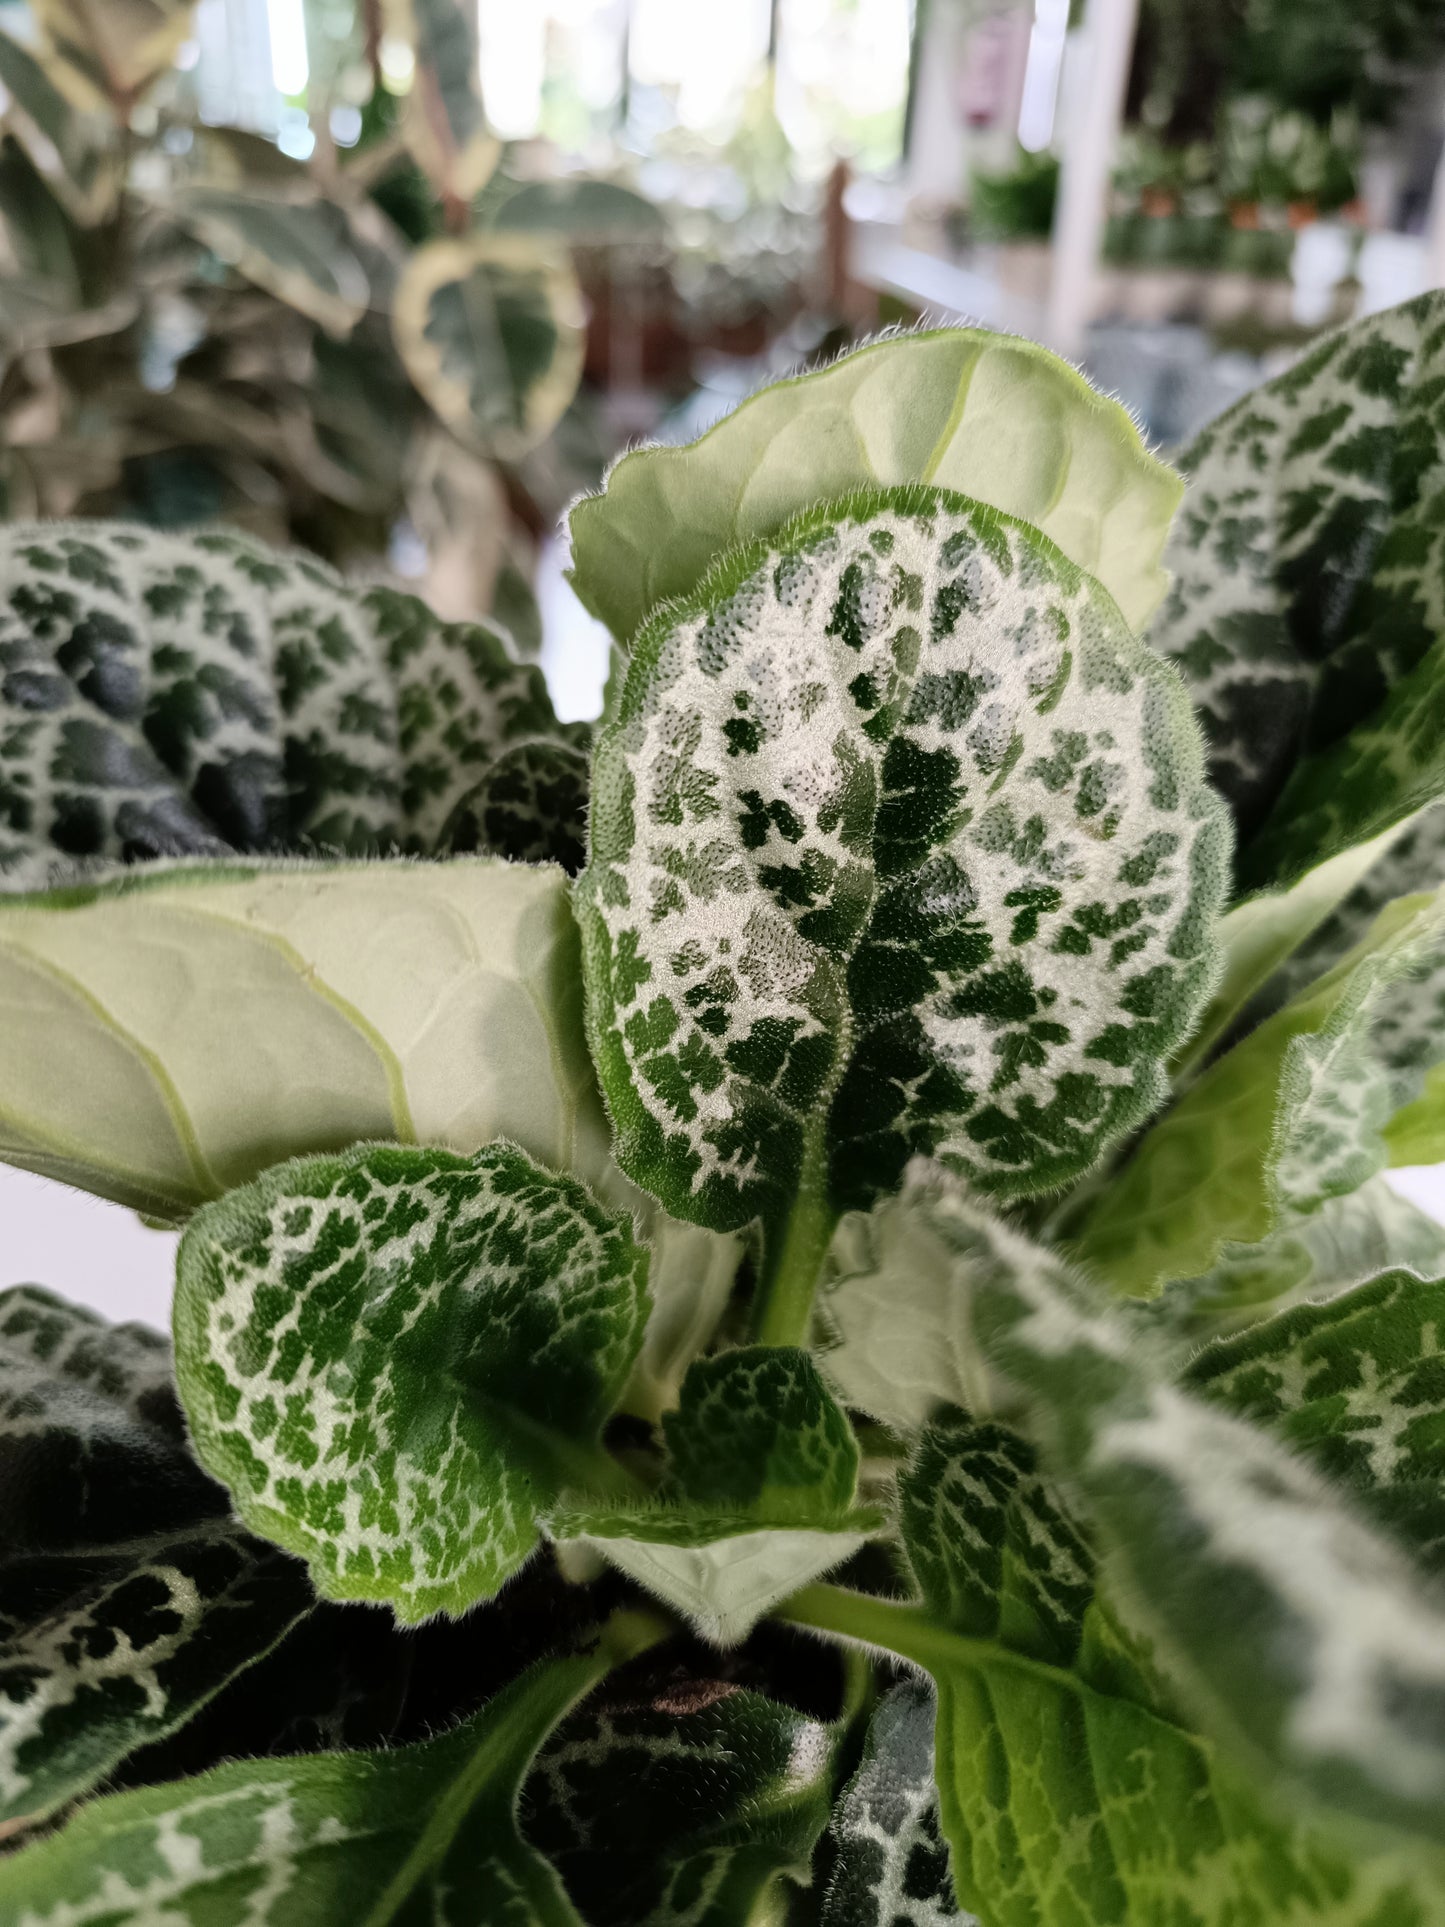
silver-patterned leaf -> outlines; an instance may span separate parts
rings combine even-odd
[[[1242,828],[1242,876],[1252,888],[1299,874],[1335,851],[1381,831],[1439,789],[1445,773],[1434,769],[1434,658],[1445,639],[1445,603],[1440,592],[1441,374],[1445,369],[1445,299],[1432,293],[1333,335],[1291,370],[1253,391],[1205,431],[1181,459],[1192,486],[1165,553],[1175,585],[1150,634],[1187,676],[1211,738],[1211,776],[1234,803]]]
[[[524,1792],[523,1832],[557,1869],[589,1927],[734,1927],[740,1922],[773,1918],[794,1880],[807,1884],[812,1850],[827,1821],[836,1733],[819,1721],[763,1696],[715,1681],[690,1679],[666,1684],[652,1704],[586,1704],[561,1726],[539,1755]]]
[[[1023,1389],[1052,1467],[1083,1506],[1109,1548],[1132,1614],[1158,1637],[1160,1657],[1184,1684],[1209,1729],[1233,1740],[1325,1801],[1436,1843],[1445,1841],[1445,1595],[1346,1490],[1294,1455],[1267,1431],[1170,1382],[1162,1360],[1055,1259],[957,1200],[935,1208],[935,1222],[975,1262],[975,1326],[993,1361]]]
[[[112,1796],[84,1807],[66,1828],[0,1863],[0,1896],[6,1919],[30,1927],[112,1927],[118,1920],[161,1927],[209,1927],[245,1921],[259,1927],[313,1927],[353,1920],[375,1927],[409,1927],[419,1919],[445,1927],[584,1927],[552,1868],[519,1836],[515,1811],[521,1784],[538,1746],[578,1700],[610,1670],[657,1640],[662,1628],[633,1615],[618,1615],[589,1654],[544,1661],[501,1690],[475,1715],[438,1738],[381,1752],[355,1752],[229,1763],[193,1779]]]
[[[1445,892],[1401,899],[1386,910],[1360,944],[1326,974],[1206,1069],[1140,1142],[1123,1171],[1094,1198],[1077,1239],[1076,1255],[1122,1293],[1146,1297],[1171,1280],[1194,1279],[1295,1219],[1360,1186],[1386,1164],[1385,1129],[1396,1106],[1392,1081],[1375,1047],[1372,1028],[1386,996],[1441,944]]]
[[[1187,1029],[1212,980],[1212,924],[1222,885],[1226,825],[1203,783],[1197,740],[1176,680],[1131,636],[1108,597],[1034,531],[964,499],[931,490],[884,493],[833,506],[768,545],[732,554],[692,603],[667,607],[637,640],[620,708],[596,751],[588,868],[578,885],[593,1045],[624,1168],[678,1216],[725,1229],[763,1217],[776,1266],[790,1239],[822,1252],[834,1215],[893,1189],[913,1151],[929,1149],[988,1189],[1012,1195],[1066,1182],[1159,1099],[1162,1060]]]
[[[604,1212],[580,1184],[544,1172],[516,1148],[496,1144],[467,1159],[443,1151],[379,1146],[283,1165],[195,1215],[180,1245],[175,1321],[179,1385],[200,1457],[229,1487],[240,1515],[260,1533],[308,1559],[318,1589],[331,1598],[389,1601],[403,1623],[465,1610],[496,1591],[536,1547],[539,1514],[569,1488],[628,1486],[599,1443],[640,1347],[647,1306],[647,1253],[632,1242],[627,1219]]]
[[[508,744],[537,737],[577,738],[556,722],[538,669],[513,662],[500,636],[482,624],[443,624],[415,599],[386,589],[354,590],[312,559],[270,551],[235,533],[165,535],[127,525],[13,525],[0,536],[0,873],[9,888],[40,885],[86,858],[130,862],[161,855],[220,855],[231,851],[431,849],[454,805]]]
[[[907,1681],[890,1689],[881,1699],[871,1720],[862,1761],[834,1811],[831,1831],[837,1855],[820,1922],[825,1927],[979,1927],[957,1904],[949,1868],[947,1846],[940,1833],[939,1800],[934,1774],[935,1694],[925,1681]]]
[[[93,1787],[135,1750],[166,1737],[277,1642],[307,1611],[313,1599],[302,1568],[244,1533],[227,1515],[225,1496],[188,1454],[171,1384],[169,1348],[160,1337],[132,1325],[115,1327],[35,1286],[0,1292],[0,1822],[39,1818]]]

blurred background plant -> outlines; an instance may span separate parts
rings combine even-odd
[[[0,269],[0,429],[6,516],[126,515],[166,527],[222,518],[274,541],[299,543],[344,568],[390,561],[451,614],[493,608],[527,648],[538,641],[525,546],[601,468],[604,450],[577,400],[585,356],[585,304],[572,244],[584,235],[592,270],[613,241],[653,242],[662,224],[651,203],[619,184],[585,179],[531,183],[511,172],[478,97],[475,10],[453,0],[411,0],[334,15],[333,74],[319,78],[324,107],[290,145],[201,119],[190,73],[173,65],[192,28],[192,7],[163,0],[38,0],[32,46],[0,34],[0,76],[10,100],[0,124],[0,215],[7,257]]]

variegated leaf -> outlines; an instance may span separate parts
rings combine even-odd
[[[0,1054],[0,1157],[172,1219],[283,1158],[378,1139],[439,1143],[467,1153],[503,1135],[546,1163],[635,1198],[616,1173],[582,1029],[578,943],[562,871],[463,857],[441,864],[143,864],[112,883],[32,896],[0,896],[0,1000],[6,1043]]]
[[[480,233],[428,242],[413,253],[396,289],[392,327],[400,356],[420,393],[463,441],[506,459],[520,456],[554,429],[573,397],[582,371],[584,342],[582,298],[566,252],[517,234]]]
[[[940,1832],[939,1799],[934,1772],[935,1695],[924,1681],[906,1681],[887,1691],[873,1715],[862,1760],[834,1812],[831,1829],[836,1858],[821,1918],[823,1927],[979,1927],[958,1905],[949,1869],[948,1850]]]
[[[27,1927],[111,1927],[117,1920],[194,1927],[244,1920],[260,1927],[313,1927],[355,1919],[372,1927],[405,1927],[420,1918],[456,1927],[583,1927],[555,1872],[518,1834],[515,1809],[524,1776],[539,1745],[578,1700],[611,1669],[658,1639],[661,1628],[636,1616],[619,1615],[589,1654],[546,1660],[497,1693],[480,1712],[434,1740],[388,1750],[230,1763],[194,1779],[111,1796],[84,1807],[65,1829],[0,1863],[0,1892],[8,1918]]]
[[[793,1880],[808,1884],[811,1852],[827,1821],[836,1734],[816,1719],[757,1694],[703,1678],[664,1684],[653,1704],[589,1702],[563,1724],[539,1755],[524,1792],[523,1832],[557,1869],[589,1927],[734,1927],[740,1922],[778,1918]]]
[[[1396,1268],[1321,1303],[1304,1303],[1236,1337],[1207,1346],[1192,1362],[1183,1381],[1212,1401],[1274,1432],[1333,1479],[1350,1488],[1377,1524],[1397,1539],[1430,1571],[1445,1574],[1445,1283],[1423,1279],[1413,1270]]]
[[[42,40],[52,55],[56,81],[76,104],[126,120],[137,101],[171,64],[193,25],[195,0],[34,0],[33,11]]]
[[[179,224],[196,235],[219,260],[341,341],[365,315],[372,292],[346,216],[339,207],[308,190],[304,197],[273,195],[216,186],[188,186],[165,205]]]
[[[851,1555],[883,1521],[878,1510],[855,1503],[860,1454],[854,1433],[806,1352],[786,1347],[751,1346],[696,1360],[683,1380],[677,1408],[662,1415],[668,1457],[665,1475],[653,1501],[641,1504],[625,1497],[609,1505],[560,1508],[550,1516],[549,1529],[559,1538],[590,1546],[686,1617],[714,1644],[733,1645],[778,1601]]]
[[[479,59],[476,10],[460,0],[385,0],[390,29],[410,47],[416,65],[403,109],[402,128],[409,148],[437,192],[452,204],[472,201],[490,177],[501,154],[501,144],[488,129],[478,85]]]
[[[503,751],[481,782],[458,803],[440,834],[440,846],[450,854],[483,849],[517,862],[554,862],[574,876],[585,862],[585,824],[589,784],[587,758],[578,747],[564,742],[540,740]]]
[[[735,553],[694,602],[666,609],[638,640],[620,709],[598,741],[588,867],[578,885],[594,1055],[618,1135],[618,1162],[676,1216],[726,1229],[763,1217],[772,1272],[820,1257],[835,1216],[895,1187],[912,1152],[929,1149],[985,1187],[1009,1196],[1062,1184],[1159,1099],[1162,1061],[1187,1029],[1212,980],[1212,922],[1222,886],[1225,824],[1202,782],[1197,742],[1175,678],[1132,638],[1109,599],[1035,532],[976,504],[935,491],[897,491],[822,510],[770,545]]]
[[[582,601],[626,646],[664,600],[695,595],[713,565],[736,546],[776,536],[798,515],[857,490],[925,483],[956,491],[1037,527],[1074,564],[1101,583],[1131,626],[1141,627],[1168,586],[1159,555],[1182,489],[1178,475],[1148,453],[1128,412],[1090,387],[1070,365],[1029,341],[980,329],[950,328],[899,336],[867,345],[823,369],[764,388],[687,447],[634,450],[615,464],[600,495],[582,500],[571,512],[572,581]]]
[[[1235,805],[1242,831],[1241,876],[1249,888],[1296,877],[1334,852],[1373,836],[1439,793],[1445,782],[1436,717],[1445,621],[1437,499],[1445,471],[1440,450],[1445,426],[1445,298],[1432,293],[1333,335],[1294,368],[1249,394],[1202,434],[1182,458],[1192,489],[1165,556],[1176,581],[1151,633],[1157,646],[1179,663],[1194,690],[1212,741],[1211,775]]]
[[[579,735],[557,724],[538,669],[515,664],[501,639],[483,624],[442,624],[414,598],[381,588],[357,592],[309,558],[270,551],[235,533],[166,536],[126,525],[12,525],[0,539],[0,871],[9,886],[41,884],[81,859],[135,861],[156,856],[298,849],[352,852],[431,850],[454,805],[510,743]]]
[[[1395,1107],[1391,1080],[1373,1045],[1371,1029],[1386,994],[1441,943],[1445,895],[1403,898],[1383,913],[1367,937],[1334,968],[1208,1068],[1142,1140],[1123,1172],[1094,1199],[1076,1243],[1076,1254],[1121,1293],[1148,1296],[1170,1280],[1195,1279],[1241,1246],[1254,1246],[1279,1227],[1364,1183],[1387,1162],[1382,1133]]]
[[[133,1325],[114,1327],[34,1286],[0,1292],[0,1824],[39,1819],[101,1781],[132,1753],[167,1736],[273,1645],[310,1609],[312,1595],[301,1568],[240,1530],[226,1515],[225,1497],[188,1454],[171,1386],[169,1349],[161,1338]]]
[[[900,1653],[932,1675],[938,1696],[934,1749],[939,1811],[957,1901],[992,1927],[1058,1922],[1117,1927],[1176,1920],[1204,1927],[1250,1922],[1316,1927],[1440,1926],[1440,1855],[1294,1818],[1187,1719],[1144,1643],[1125,1629],[1099,1581],[1089,1543],[1034,1465],[1032,1448],[1002,1425],[976,1426],[959,1413],[927,1430],[902,1482],[906,1543],[924,1595],[918,1606],[818,1586],[791,1602],[781,1616]],[[875,1877],[856,1897],[838,1883],[830,1896],[853,1901],[828,1927],[949,1919],[938,1891],[941,1855],[920,1817],[927,1809],[911,1775],[906,1788],[886,1789],[863,1868]],[[881,1830],[917,1826],[910,1868],[885,1854]],[[899,1912],[879,1911],[876,1890],[893,1874],[884,1896]],[[914,1894],[935,1911],[908,1912]],[[914,1759],[926,1737],[913,1726]]]
[[[1053,1466],[1107,1543],[1132,1616],[1157,1636],[1159,1657],[1187,1689],[1208,1728],[1327,1802],[1438,1845],[1445,1841],[1445,1597],[1389,1535],[1371,1524],[1352,1494],[1289,1451],[1267,1431],[1170,1382],[1135,1330],[1097,1306],[1091,1291],[1050,1256],[957,1200],[935,1208],[935,1223],[975,1263],[975,1326],[992,1359],[1028,1395],[1033,1423]]]
[[[647,1308],[647,1254],[632,1242],[626,1219],[603,1212],[579,1184],[547,1174],[516,1148],[496,1144],[468,1160],[443,1151],[377,1147],[283,1165],[196,1214],[181,1243],[175,1318],[179,1385],[200,1457],[229,1486],[239,1514],[259,1532],[307,1558],[319,1590],[330,1597],[389,1601],[403,1623],[466,1610],[522,1566],[538,1541],[538,1515],[569,1488],[625,1490],[629,1482],[599,1442],[639,1350]]]

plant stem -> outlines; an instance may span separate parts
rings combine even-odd
[[[839,1215],[828,1203],[823,1165],[822,1130],[809,1133],[793,1208],[781,1225],[764,1227],[762,1264],[753,1313],[753,1329],[757,1343],[772,1346],[807,1345],[818,1275]]]

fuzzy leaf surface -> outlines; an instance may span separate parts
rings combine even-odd
[[[982,506],[936,492],[900,491],[822,510],[770,546],[738,552],[692,604],[666,609],[638,640],[620,708],[595,757],[589,867],[578,883],[593,1052],[618,1135],[618,1162],[675,1216],[723,1229],[866,1206],[896,1185],[912,1152],[930,1149],[984,1187],[1010,1196],[1065,1182],[1159,1098],[1162,1060],[1186,1030],[1210,984],[1226,826],[1204,785],[1194,729],[1174,676],[1132,638],[1105,594],[1033,531]]]
[[[114,883],[0,900],[0,1157],[160,1216],[177,1217],[283,1158],[380,1138],[439,1143],[467,1153],[502,1135],[552,1167],[618,1182],[581,1024],[578,942],[562,872],[461,857],[443,864],[146,865]]]
[[[39,1818],[94,1787],[135,1750],[164,1738],[273,1646],[306,1614],[313,1600],[301,1568],[239,1529],[226,1515],[225,1495],[190,1458],[171,1386],[169,1347],[162,1338],[134,1324],[114,1327],[38,1287],[17,1286],[0,1294],[0,1823]]]
[[[816,1587],[784,1608],[784,1616],[893,1648],[930,1672],[936,1687],[935,1763],[941,1824],[958,1901],[993,1927],[1167,1927],[1167,1923],[1327,1923],[1329,1927],[1435,1927],[1442,1918],[1437,1857],[1291,1820],[1185,1717],[1143,1643],[1125,1629],[1099,1584],[1090,1545],[1035,1465],[1031,1446],[1007,1428],[953,1414],[929,1428],[903,1481],[905,1538],[924,1596],[917,1607]],[[913,1855],[919,1887],[935,1892],[939,1857],[924,1838]],[[895,1823],[908,1823],[901,1794],[882,1810]],[[878,1917],[862,1909],[842,1916],[841,1927]]]
[[[558,864],[570,875],[576,875],[585,861],[585,825],[589,786],[587,757],[573,744],[541,740],[503,751],[481,782],[458,803],[441,834],[441,846],[449,855],[482,849],[516,862]]]
[[[1098,1309],[1091,1290],[1045,1253],[957,1201],[936,1221],[976,1262],[975,1325],[992,1361],[1024,1391],[1049,1462],[1108,1546],[1132,1615],[1158,1639],[1158,1660],[1186,1687],[1207,1731],[1228,1739],[1328,1803],[1439,1846],[1445,1835],[1445,1596],[1393,1537],[1372,1524],[1353,1491],[1316,1470],[1265,1430],[1168,1381],[1162,1362],[1118,1316]]]
[[[1252,888],[1299,874],[1337,849],[1366,839],[1406,812],[1411,791],[1436,784],[1427,740],[1436,647],[1445,640],[1436,498],[1445,474],[1440,453],[1445,363],[1445,300],[1429,294],[1332,335],[1293,368],[1250,393],[1203,432],[1181,459],[1192,486],[1165,553],[1175,584],[1151,631],[1153,641],[1185,671],[1210,737],[1212,778],[1230,799],[1241,822],[1243,880]]]
[[[807,1883],[813,1846],[827,1824],[834,1736],[826,1725],[758,1693],[700,1681],[691,1694],[644,1706],[586,1703],[561,1726],[539,1755],[526,1786],[523,1822],[525,1837],[553,1863],[590,1927],[737,1927],[737,1923],[769,1918],[790,1877]]]
[[[107,1927],[118,1918],[211,1927],[218,1921],[247,1919],[272,1927],[317,1927],[320,1922],[355,1920],[376,1927],[426,1920],[440,1927],[583,1927],[552,1868],[519,1836],[515,1811],[522,1782],[536,1750],[557,1722],[612,1667],[656,1638],[656,1628],[615,1620],[593,1653],[543,1662],[497,1693],[480,1712],[439,1738],[377,1753],[357,1752],[231,1763],[190,1780],[104,1798],[82,1809],[64,1830],[5,1861],[0,1883],[8,1911],[28,1927]]]
[[[572,580],[583,603],[627,645],[661,601],[692,595],[725,551],[776,533],[813,505],[864,489],[923,483],[954,490],[1036,526],[1077,566],[1101,581],[1133,627],[1141,627],[1167,587],[1159,555],[1182,489],[1178,475],[1148,453],[1128,412],[1090,387],[1071,366],[1030,342],[984,330],[958,328],[927,331],[865,346],[827,368],[765,388],[686,448],[646,448],[625,455],[610,471],[604,491],[571,511]]]
[[[381,587],[357,591],[310,557],[276,552],[234,533],[162,534],[122,524],[15,524],[0,533],[0,873],[8,888],[40,886],[83,860],[136,862],[154,857],[296,850],[361,854],[390,850],[429,852],[454,805],[509,744],[538,737],[577,738],[556,722],[539,670],[513,661],[501,637],[483,623],[442,624],[416,599]]]
[[[556,1536],[588,1544],[690,1620],[706,1638],[721,1646],[738,1642],[773,1604],[849,1556],[883,1520],[876,1509],[855,1504],[860,1455],[854,1433],[807,1352],[794,1348],[750,1345],[694,1361],[683,1380],[677,1408],[662,1415],[668,1457],[665,1475],[654,1501],[562,1510],[549,1521]]]
[[[539,1512],[566,1486],[607,1464],[598,1441],[640,1347],[647,1306],[647,1259],[622,1217],[605,1213],[579,1184],[545,1173],[516,1148],[498,1144],[465,1159],[440,1150],[375,1147],[283,1165],[197,1214],[181,1243],[175,1320],[179,1383],[197,1448],[254,1529],[308,1559],[318,1589],[331,1598],[388,1600],[404,1623],[441,1611],[459,1614],[500,1587],[537,1545]]]
[[[1442,901],[1431,895],[1401,899],[1382,914],[1366,939],[1324,976],[1208,1068],[1142,1141],[1120,1175],[1101,1193],[1085,1221],[1075,1253],[1123,1294],[1148,1296],[1169,1280],[1196,1278],[1239,1245],[1253,1246],[1284,1224],[1359,1186],[1386,1164],[1383,1132],[1395,1108],[1391,1079],[1373,1043],[1372,1028],[1387,994],[1440,943]]]
[[[935,1696],[930,1684],[912,1679],[893,1687],[882,1697],[870,1723],[863,1759],[834,1811],[831,1829],[837,1855],[821,1918],[821,1927],[978,1927],[958,1906],[950,1873],[947,1847],[941,1835],[934,1755]]]
[[[1302,1304],[1238,1336],[1209,1345],[1192,1361],[1183,1381],[1217,1404],[1274,1432],[1331,1478],[1352,1490],[1369,1516],[1433,1573],[1445,1571],[1445,1282],[1424,1280],[1413,1270],[1396,1268],[1321,1303]]]

